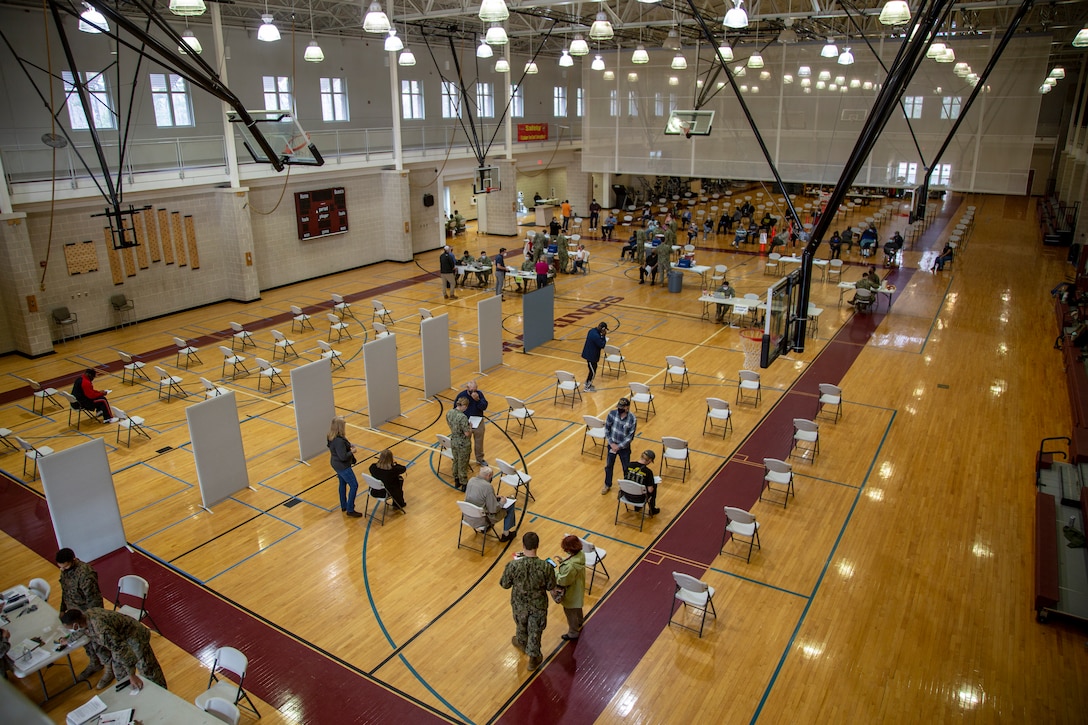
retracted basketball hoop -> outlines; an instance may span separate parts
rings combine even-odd
[[[764,331],[758,328],[745,328],[740,331],[740,335],[744,356],[744,361],[745,369],[750,370],[755,370],[760,368],[761,364],[763,335]]]

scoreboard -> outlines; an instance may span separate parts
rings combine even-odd
[[[344,188],[330,188],[319,190],[295,193],[295,200],[298,235],[301,240],[341,233],[348,231],[348,221]]]

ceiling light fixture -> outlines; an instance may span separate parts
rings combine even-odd
[[[808,77],[811,75],[811,71],[810,67],[806,65],[801,65],[798,70],[798,76],[803,77]]]
[[[747,14],[741,6],[743,0],[732,0],[734,6],[727,11],[723,19],[723,26],[734,29],[741,29],[747,27],[749,23]]]
[[[679,78],[676,76],[670,76],[668,80],[669,85],[671,86],[675,86],[679,85]]]
[[[1067,76],[1063,66],[1057,66],[1051,70],[1048,77],[1059,79],[1063,79]]]
[[[879,22],[884,25],[896,26],[908,23],[911,19],[911,15],[908,3],[904,0],[888,0],[883,7],[879,16]]]
[[[278,29],[274,24],[274,17],[270,14],[261,15],[262,24],[258,30],[257,39],[264,42],[274,42],[280,40],[280,33]]]
[[[364,19],[363,28],[366,32],[375,33],[386,33],[391,27],[390,22],[387,16],[383,11],[379,2],[375,0],[370,5]]]
[[[671,64],[671,68],[674,70],[684,70],[687,68],[687,64],[686,59],[682,53],[678,52],[674,57]]]
[[[838,57],[838,64],[843,65],[852,65],[854,62],[854,57],[852,53],[850,47],[845,47],[843,51]]]
[[[828,82],[831,78],[830,72],[826,70],[821,70],[818,75],[818,80]]]
[[[788,85],[794,83],[794,78],[792,74],[784,74],[782,79],[784,84]]]
[[[649,62],[649,56],[643,44],[639,44],[632,54],[631,62],[634,64],[645,64]]]
[[[597,41],[610,40],[614,37],[614,30],[604,11],[598,12],[589,32],[589,38]]]
[[[182,44],[178,46],[179,52],[183,54],[190,52],[194,53],[198,55],[202,53],[202,47],[200,42],[191,30],[187,28],[181,33]]]
[[[965,77],[970,71],[970,66],[965,62],[957,62],[954,66],[953,71],[955,75],[961,78]]]
[[[953,48],[949,45],[947,45],[944,50],[935,60],[939,63],[955,63],[955,54]]]
[[[204,0],[170,0],[169,9],[172,14],[185,17],[203,15],[206,11],[206,6]]]
[[[487,31],[485,37],[485,42],[490,45],[494,46],[499,45],[505,45],[508,41],[508,37],[504,28],[502,25],[495,23],[490,26]]]
[[[927,50],[926,55],[927,58],[935,60],[943,54],[945,50],[945,44],[940,41],[936,41],[931,44]]]
[[[839,55],[838,49],[832,38],[828,37],[826,44],[822,47],[820,55],[825,58],[835,58]]]
[[[416,60],[413,52],[406,46],[400,54],[398,58],[398,65],[404,67],[410,67],[416,65]]]
[[[722,44],[719,46],[718,51],[722,61],[725,62],[730,62],[734,60],[733,50],[727,41],[723,40]]]
[[[681,44],[678,32],[676,28],[670,28],[665,39],[661,46],[665,49],[677,51],[681,49]]]
[[[570,45],[570,54],[573,56],[584,56],[589,54],[589,47],[587,42],[581,34],[576,34]]]
[[[1088,26],[1084,26],[1077,34],[1071,43],[1073,47],[1088,47]]]
[[[564,48],[561,52],[561,56],[558,63],[560,67],[572,67],[574,64],[573,58],[570,55],[568,49]]]
[[[595,71],[603,71],[605,68],[605,63],[601,55],[596,54],[591,64],[591,69]]]
[[[312,6],[312,0],[310,0],[309,5],[311,33],[311,40],[304,52],[304,61],[309,62],[322,62],[324,59],[324,53],[320,46],[314,37],[314,18]]]
[[[80,15],[80,20],[78,26],[79,31],[91,34],[95,34],[109,32],[109,26],[105,17],[95,8],[88,3],[84,2],[85,11]]]
[[[403,42],[399,37],[395,28],[391,28],[388,33],[384,43],[384,50],[388,52],[397,52],[403,49]]]
[[[476,50],[476,57],[483,59],[491,58],[493,55],[493,51],[490,45],[488,45],[482,38]]]
[[[632,71],[627,74],[627,81],[633,83],[638,81],[638,73]]]
[[[509,62],[504,58],[501,57],[496,60],[494,68],[495,72],[506,73],[510,71]]]
[[[603,80],[608,81],[615,81],[615,75],[614,71],[610,70],[605,70],[603,74]]]
[[[749,57],[747,64],[747,68],[759,69],[764,67],[764,62],[761,55],[758,51],[754,51]]]
[[[482,0],[478,15],[480,19],[485,22],[501,22],[509,19],[509,11],[504,0]]]

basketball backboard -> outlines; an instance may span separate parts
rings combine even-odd
[[[675,110],[670,113],[664,132],[665,135],[683,135],[689,138],[693,136],[706,136],[710,134],[715,112],[711,110]]]
[[[485,194],[501,190],[501,181],[498,167],[493,166],[489,167],[477,167],[474,179],[473,192],[475,195]]]
[[[323,166],[324,160],[310,136],[290,112],[279,110],[246,110],[255,123],[252,127],[245,125],[239,113],[232,111],[227,114],[228,119],[241,133],[244,146],[256,163],[273,163],[267,151],[257,138],[258,133],[262,136],[281,165],[298,165]]]

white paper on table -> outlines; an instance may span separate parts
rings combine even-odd
[[[106,710],[107,706],[97,695],[85,704],[68,714],[66,718],[68,725],[82,725]]]

